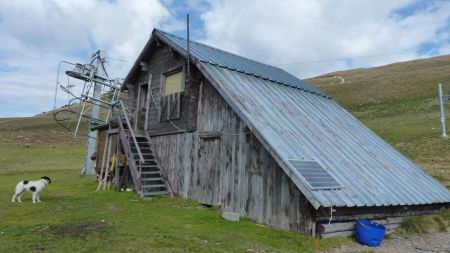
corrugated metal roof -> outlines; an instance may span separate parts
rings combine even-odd
[[[329,97],[327,94],[301,80],[282,69],[262,63],[240,56],[209,46],[196,42],[190,40],[190,50],[191,56],[200,61],[243,73],[289,86],[290,86],[322,96]],[[168,38],[171,44],[186,52],[187,50],[187,41],[185,39],[163,31],[155,29],[155,33],[162,39]]]
[[[384,141],[333,100],[322,96],[316,96],[321,92],[311,92],[310,84],[302,88],[276,84],[291,80],[291,75],[284,75],[279,69],[262,64],[197,43],[192,43],[192,56],[199,60],[196,64],[210,80],[224,98],[266,147],[297,186],[315,207],[350,207],[429,204],[450,202],[450,191]],[[318,161],[344,187],[338,190],[314,190],[308,187],[304,178],[294,169],[285,163],[291,159]],[[185,41],[178,37],[156,30],[158,36],[185,56]]]
[[[272,82],[209,64],[203,63],[202,68],[209,73],[219,87],[222,94],[232,106],[254,129],[283,162],[292,159],[317,161],[327,168],[328,172],[342,184],[343,188],[339,190],[313,190],[301,185],[297,185],[309,199],[324,207],[335,206],[339,207],[405,205],[413,205],[450,202],[450,191],[384,141],[334,101],[289,87],[276,85]],[[304,179],[293,169],[289,174],[294,175],[301,184]]]

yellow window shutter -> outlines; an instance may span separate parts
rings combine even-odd
[[[164,81],[164,90],[163,95],[166,96],[171,94],[178,93],[183,91],[182,78],[182,71],[180,71],[178,72],[166,75]]]

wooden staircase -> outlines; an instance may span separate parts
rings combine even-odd
[[[172,195],[172,192],[166,176],[161,168],[152,148],[150,136],[143,130],[139,130],[137,131],[132,129],[126,110],[125,110],[122,102],[120,102],[122,112],[118,118],[119,135],[120,141],[127,157],[127,163],[131,173],[136,192],[142,196],[151,196],[164,195],[168,194]]]
[[[138,147],[140,150],[144,159],[144,163],[140,163],[140,158],[135,144],[132,141],[130,149],[133,154],[133,161],[128,161],[136,164],[136,166],[140,171],[141,195],[144,196],[150,196],[163,195],[168,194],[167,187],[160,168],[157,162],[150,145],[146,137],[141,137],[137,136],[136,138]]]

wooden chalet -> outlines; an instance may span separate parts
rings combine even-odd
[[[118,161],[121,156],[128,158],[112,165],[116,188],[131,187],[141,195],[169,194],[192,199],[207,205],[220,206],[227,218],[247,217],[257,222],[278,228],[294,230],[307,235],[326,237],[351,234],[354,219],[361,218],[375,219],[393,228],[405,216],[435,212],[450,205],[450,191],[397,151],[361,123],[326,94],[281,69],[261,63],[196,42],[191,42],[188,53],[186,39],[155,29],[125,80],[122,89],[128,93],[128,99],[117,103],[117,115],[109,124],[99,128],[100,139],[98,147],[97,166],[99,172],[109,166],[113,153]]]

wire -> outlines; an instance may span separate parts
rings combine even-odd
[[[105,58],[107,59],[123,62],[128,63],[129,61],[121,59],[114,58],[108,57]]]

